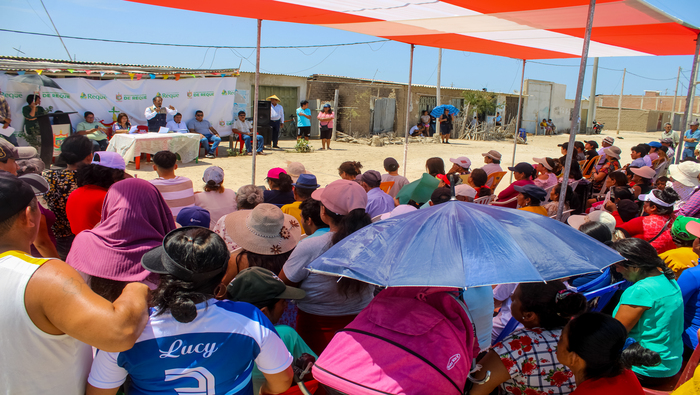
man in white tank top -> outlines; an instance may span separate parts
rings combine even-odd
[[[30,247],[37,235],[41,218],[34,190],[14,175],[0,175],[0,301],[0,351],[0,393],[17,395],[32,394],[57,394],[76,395],[85,393],[86,381],[92,361],[92,345],[102,350],[115,352],[130,349],[143,330],[148,319],[146,299],[148,286],[138,283],[128,284],[119,298],[111,303],[92,292],[78,272],[59,259],[42,259],[29,256]]]

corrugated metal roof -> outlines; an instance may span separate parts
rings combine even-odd
[[[89,62],[66,60],[38,58],[7,56],[0,56],[0,70],[7,71],[19,71],[42,70],[65,72],[67,70],[74,70],[74,74],[80,74],[87,70],[90,72],[102,72],[137,73],[146,74],[150,73],[163,74],[205,74],[238,73],[238,69],[233,68],[227,69],[196,69],[168,66],[144,65],[123,64],[100,62]]]

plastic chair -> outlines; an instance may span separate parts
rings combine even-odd
[[[608,266],[597,278],[586,283],[578,287],[577,288],[577,292],[585,292],[597,289],[599,285],[604,284],[607,280],[608,284],[611,280],[611,270]]]
[[[517,195],[512,198],[505,201],[494,201],[488,204],[495,206],[504,206],[514,202],[517,201]]]
[[[491,196],[486,196],[478,198],[473,201],[473,203],[478,204],[484,205],[488,205],[492,201],[495,199],[496,195],[489,195]]]
[[[137,133],[148,133],[148,126],[146,125],[138,125],[137,128]]]
[[[316,379],[305,382],[297,382],[291,386],[288,390],[279,395],[295,395],[310,394],[314,394],[317,390],[319,386],[319,383]],[[297,380],[295,377],[295,381]]]
[[[697,367],[700,361],[700,343],[693,352],[690,358],[682,369],[666,384],[658,387],[650,388],[643,387],[644,393],[648,395],[668,395],[670,394],[692,378]],[[700,336],[700,331],[698,331],[698,335]]]
[[[585,178],[589,178],[591,174],[592,169],[600,160],[600,155],[598,155],[588,160],[582,170],[583,177]]]
[[[619,282],[600,289],[583,294],[589,302],[593,301],[596,297],[598,300],[593,309],[589,309],[589,311],[594,312],[598,312],[603,309],[612,298],[615,293],[626,281],[621,281]]]
[[[386,193],[388,194],[392,187],[394,186],[395,182],[396,181],[388,181],[384,182],[381,182],[380,185],[380,189]]]
[[[502,172],[495,172],[490,174],[487,179],[486,184],[488,186],[494,191],[495,191],[502,178],[505,176],[506,172],[504,171]]]
[[[542,203],[542,204],[547,203],[550,201],[551,192],[556,186],[556,184],[545,189],[546,194],[545,199]]]

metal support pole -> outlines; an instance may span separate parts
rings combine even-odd
[[[255,80],[253,108],[253,124],[252,147],[253,150],[252,155],[252,185],[256,185],[255,179],[256,173],[257,136],[258,118],[259,83],[260,56],[261,40],[261,29],[262,19],[257,19],[257,35],[256,58]]]
[[[333,108],[335,112],[334,120],[333,121],[332,136],[332,140],[335,141],[337,137],[336,134],[338,117],[339,113],[338,104],[339,94],[339,90],[335,88],[334,97],[334,101]]]
[[[626,68],[623,69],[623,74],[621,88],[620,95],[618,101],[618,109],[617,126],[617,130],[616,134],[620,135],[619,134],[620,130],[621,115],[622,103],[623,96],[624,84],[626,73]]]
[[[698,65],[700,49],[700,34],[697,35],[696,42],[696,47],[690,76],[690,80],[685,105],[685,110],[680,129],[681,138],[676,153],[676,163],[680,163],[682,155],[686,128],[688,127],[689,120],[692,118],[691,105],[694,94],[694,90]]]
[[[679,67],[677,78],[676,86],[675,88],[673,102],[671,112],[671,118],[670,120],[672,125],[673,125],[676,112],[676,108],[678,89],[681,72],[681,67]]]
[[[589,98],[589,102],[587,118],[587,122],[585,132],[586,134],[590,134],[589,131],[590,127],[592,131],[592,124],[595,119],[595,113],[596,105],[595,101],[596,95],[597,77],[599,59],[597,56],[594,61],[591,84],[591,92]]]
[[[437,69],[437,73],[436,94],[436,106],[440,106],[441,104],[441,74],[442,52],[442,48],[439,48],[438,62]]]
[[[526,61],[527,60],[523,59],[522,64],[521,81],[519,95],[517,113],[516,118],[514,140],[514,146],[513,151],[512,166],[515,167],[515,162],[517,143],[518,136],[520,123],[522,102],[523,98],[524,76]],[[512,183],[513,177],[513,172],[511,172],[510,178],[510,182]]]
[[[560,221],[563,212],[567,193],[572,158],[575,151],[574,146],[576,139],[576,135],[580,125],[580,113],[581,99],[590,43],[591,34],[594,16],[595,4],[596,0],[590,0],[586,27],[584,43],[582,51],[577,88],[573,112],[569,143],[569,148],[567,151],[565,167],[562,182],[562,186],[556,219]]]
[[[415,44],[411,44],[410,51],[409,76],[408,80],[408,84],[406,96],[406,103],[405,126],[405,138],[404,147],[403,170],[403,176],[406,177],[407,165],[407,158],[408,148],[409,132],[410,128],[409,121],[411,105],[411,88],[412,82],[413,60]]]

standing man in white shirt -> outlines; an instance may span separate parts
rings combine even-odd
[[[271,135],[272,145],[273,148],[279,148],[278,143],[279,137],[280,127],[284,122],[284,112],[283,107],[280,103],[280,99],[275,95],[273,95],[267,98],[267,100],[271,101],[271,112],[270,116],[272,133]]]
[[[234,133],[241,134],[243,137],[246,149],[247,155],[252,155],[253,150],[252,145],[252,124],[246,120],[246,113],[243,111],[239,111],[237,120],[235,120],[232,126],[232,132]],[[263,135],[257,134],[257,154],[264,155],[263,151],[264,139]]]
[[[167,122],[166,126],[170,131],[180,133],[186,133],[188,132],[188,128],[185,122],[182,122],[182,115],[181,113],[177,113],[172,120]]]
[[[171,105],[167,107],[163,107],[162,104],[163,101],[161,96],[157,96],[153,98],[153,106],[148,107],[145,111],[145,117],[147,120],[149,132],[158,132],[161,127],[165,127],[167,123],[166,119],[168,115],[173,115],[177,114],[177,110]]]

